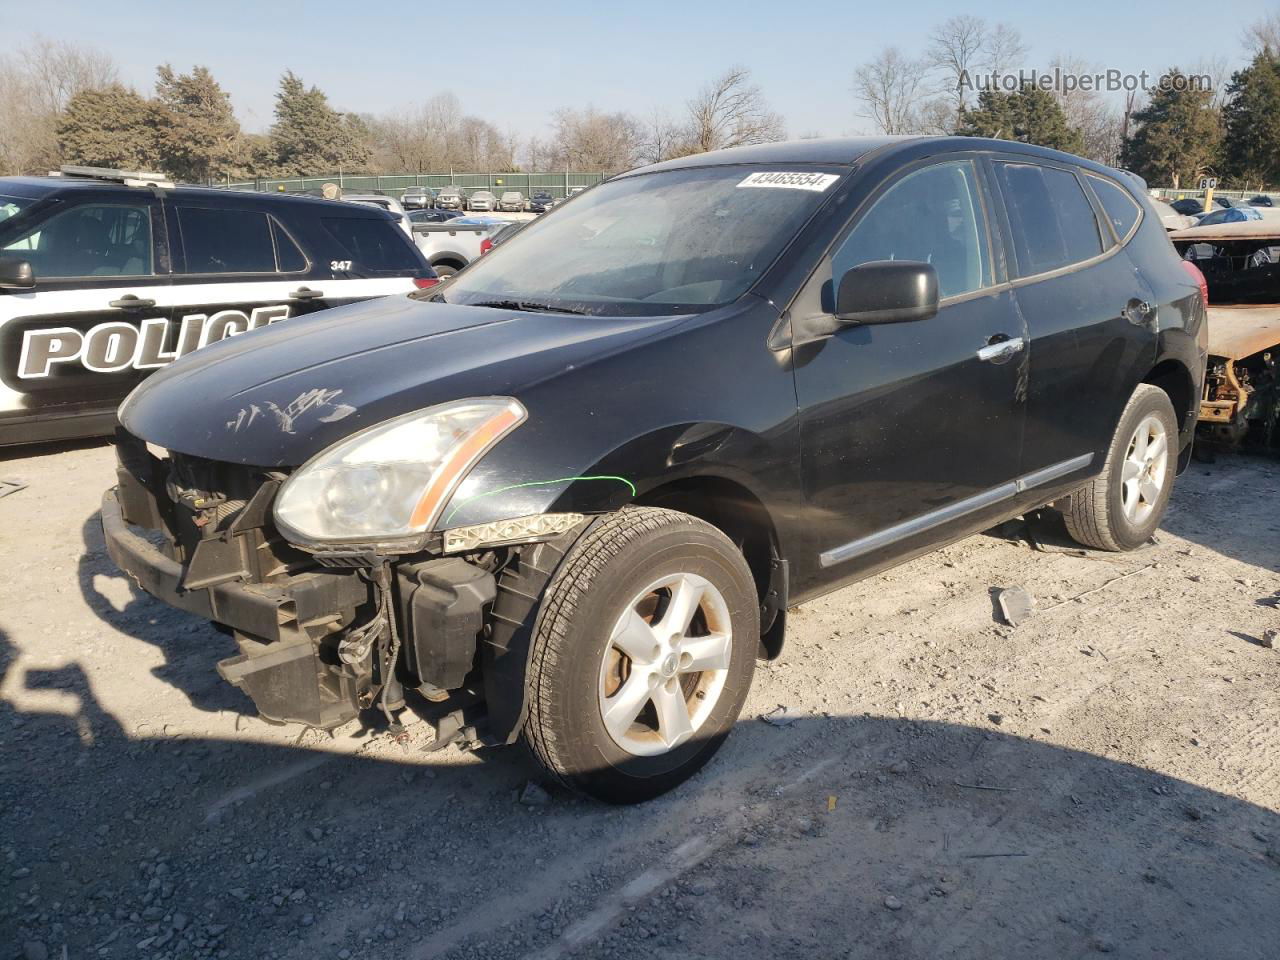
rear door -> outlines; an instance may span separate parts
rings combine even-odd
[[[1061,480],[1099,470],[1120,413],[1138,380],[1155,363],[1157,318],[1152,295],[1120,243],[1104,212],[1091,199],[1080,170],[1068,164],[1013,156],[992,158],[993,178],[1003,202],[1002,224],[1006,232],[1017,304],[1026,322],[1030,340],[1026,425],[1021,472],[1054,471]]]
[[[168,203],[168,222],[179,252],[174,262],[175,322],[178,328],[178,356],[234,335],[330,307],[414,289],[413,277],[426,272],[421,259],[394,221],[384,218],[339,217],[319,219],[319,223],[264,209],[215,206],[201,200],[178,197]]]
[[[114,412],[121,399],[151,370],[165,363],[167,330],[173,302],[165,224],[160,205],[151,193],[138,190],[72,197],[53,206],[48,214],[6,238],[0,256],[30,261],[37,283],[30,289],[0,291],[0,442],[30,441],[108,432],[114,424]]]

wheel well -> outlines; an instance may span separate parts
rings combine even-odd
[[[1194,382],[1187,368],[1181,363],[1175,360],[1165,360],[1152,369],[1142,381],[1158,387],[1168,395],[1175,411],[1180,432],[1185,429],[1188,420],[1195,408]]]
[[[636,503],[649,506],[657,506],[689,514],[705,521],[723,532],[742,552],[755,580],[758,597],[763,599],[768,592],[778,551],[775,531],[769,513],[761,501],[746,488],[731,480],[713,477],[695,477],[675,481],[649,491],[637,498]]]
[[[464,268],[466,263],[455,258],[446,256],[436,259],[431,262],[431,267],[442,266],[452,267],[456,270],[460,270]]]

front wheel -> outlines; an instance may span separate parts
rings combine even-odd
[[[1067,498],[1062,510],[1068,532],[1077,542],[1094,548],[1115,551],[1133,550],[1147,542],[1159,525],[1167,506],[1177,468],[1178,427],[1172,404],[1164,390],[1149,384],[1140,384],[1132,395],[1119,421],[1101,474]]]
[[[687,779],[710,759],[736,722],[749,689],[759,637],[758,601],[753,578],[741,552],[718,530],[692,516],[664,509],[631,507],[596,522],[571,549],[544,596],[535,635],[530,670],[530,712],[524,731],[525,742],[539,762],[571,789],[610,803],[635,803],[655,797]]]

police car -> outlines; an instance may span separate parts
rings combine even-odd
[[[409,291],[436,283],[435,273],[392,216],[376,208],[315,198],[264,194],[174,185],[160,175],[66,166],[58,176],[0,178],[0,445],[106,434],[114,430],[116,406],[146,374],[210,343],[332,306]]]

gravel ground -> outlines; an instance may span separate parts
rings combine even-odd
[[[1280,624],[1280,469],[1272,462],[1227,457],[1181,477],[1159,543],[1125,557],[1030,545],[1017,524],[967,540],[793,611],[784,659],[760,668],[740,726],[716,760],[680,790],[640,808],[612,809],[542,789],[519,751],[425,753],[427,726],[413,723],[398,741],[379,727],[322,733],[269,726],[251,716],[251,703],[216,677],[213,662],[233,652],[227,637],[134,591],[104,556],[96,505],[113,472],[110,448],[91,444],[0,459],[0,475],[30,484],[0,503],[0,735],[0,957],[465,958],[563,957],[768,958],[1066,957],[1101,952],[1130,957],[1276,958],[1280,934],[1280,654],[1262,639]],[[992,590],[1018,584],[1035,596],[1037,610],[1017,628],[1000,625]],[[787,708],[785,727],[759,722],[779,704]]]

